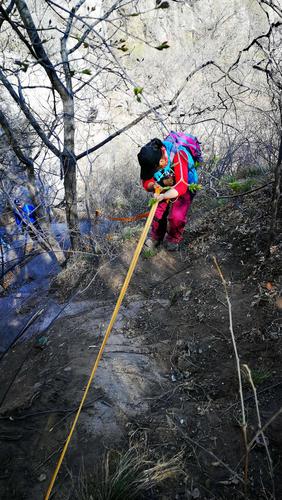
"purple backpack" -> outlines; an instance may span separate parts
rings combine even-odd
[[[194,162],[201,163],[203,162],[203,160],[200,143],[196,137],[192,135],[181,132],[177,132],[171,131],[170,133],[164,140],[173,144],[172,150],[175,152],[177,151],[178,147],[183,147],[189,150],[193,158]]]

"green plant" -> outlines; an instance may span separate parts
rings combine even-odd
[[[126,241],[131,239],[134,235],[133,230],[132,232],[131,228],[129,228],[125,229],[122,233],[122,237],[123,241]]]
[[[238,193],[242,193],[251,190],[251,189],[255,183],[256,182],[252,179],[247,179],[244,181],[238,181],[238,180],[231,182],[229,182],[229,187],[234,191]]]
[[[90,69],[88,68],[86,68],[82,70],[81,73],[84,74],[88,75],[92,75],[92,73]]]
[[[122,232],[122,240],[125,241],[129,240],[139,235],[140,233],[140,228],[139,226],[135,226],[133,227],[129,227],[125,228]]]
[[[141,102],[141,96],[143,92],[143,87],[135,87],[134,90],[134,95],[135,95],[138,102]]]
[[[159,45],[155,47],[157,50],[161,50],[169,48],[170,46],[167,41],[165,41]]]
[[[177,455],[168,461],[160,460],[155,464],[147,457],[145,453],[141,452],[136,448],[131,448],[123,454],[112,451],[108,452],[99,470],[91,477],[86,477],[85,474],[81,475],[79,487],[75,497],[80,500],[139,500],[146,497],[146,493],[165,480],[176,476],[181,473],[180,464],[182,453]]]
[[[189,184],[189,189],[192,193],[198,191],[202,190],[203,189],[201,184],[200,184],[193,183]]]
[[[152,258],[153,257],[157,254],[157,250],[154,248],[152,249],[144,249],[142,253],[143,258],[148,259]]]
[[[235,181],[236,181],[236,179],[235,175],[224,175],[220,180],[220,185],[223,185],[231,183]]]
[[[255,386],[257,386],[261,384],[272,376],[271,372],[269,370],[262,368],[260,369],[256,369],[252,370],[252,378]]]

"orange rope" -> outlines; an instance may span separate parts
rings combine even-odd
[[[145,212],[134,216],[122,217],[113,217],[104,215],[100,210],[96,210],[95,212],[95,216],[97,217],[101,217],[114,221],[131,222],[145,218],[147,218],[149,214],[149,212]]]

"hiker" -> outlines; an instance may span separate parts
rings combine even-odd
[[[23,204],[20,199],[15,199],[14,202],[17,210],[14,211],[14,214],[17,227],[22,231],[23,229],[27,229],[30,236],[34,239],[35,235],[30,226],[31,223],[38,232],[42,233],[42,229],[36,217],[36,209],[33,205],[29,204]]]
[[[11,247],[11,246],[8,240],[7,234],[5,233],[5,229],[0,228],[0,244],[6,251],[10,249]]]
[[[188,212],[194,195],[189,189],[189,184],[194,181],[198,182],[197,173],[195,179],[190,180],[190,170],[194,169],[194,160],[190,152],[180,144],[176,144],[177,139],[168,137],[163,141],[157,138],[153,139],[147,144],[143,146],[138,154],[138,160],[141,167],[141,171],[140,175],[143,186],[146,191],[153,192],[157,186],[161,188],[161,193],[153,195],[159,202],[152,224],[150,235],[144,245],[148,248],[154,248],[163,242],[168,251],[175,251],[179,249],[179,244],[182,240]]]

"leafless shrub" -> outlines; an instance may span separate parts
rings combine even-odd
[[[85,253],[76,253],[68,260],[68,264],[59,274],[55,276],[51,282],[50,290],[54,292],[58,295],[61,300],[64,300],[70,297],[70,296],[78,287],[82,287],[89,282],[89,277],[93,271],[93,264],[95,264],[95,255],[90,253]]]

